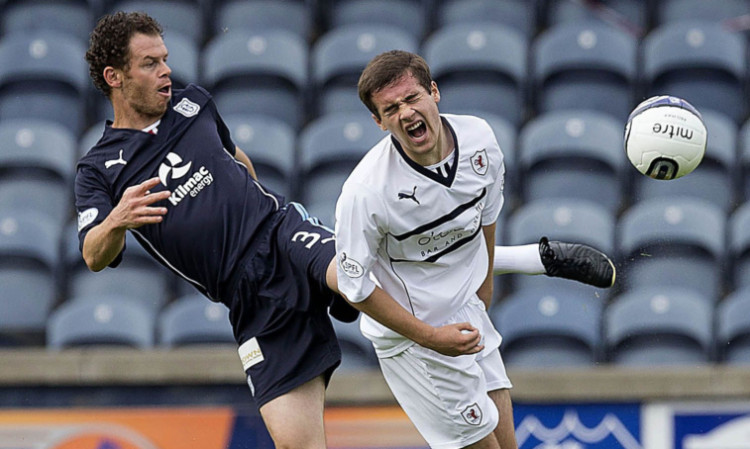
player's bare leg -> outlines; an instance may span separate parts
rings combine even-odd
[[[324,424],[324,407],[325,385],[323,376],[321,375],[283,395],[274,399],[263,405],[260,409],[261,415],[277,449],[326,449],[326,442]]]
[[[509,389],[497,389],[489,392],[489,396],[497,406],[499,413],[499,419],[498,424],[494,432],[495,437],[499,443],[501,449],[517,449],[517,443],[515,435],[513,414],[512,403]]]

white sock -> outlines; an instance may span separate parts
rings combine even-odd
[[[535,244],[520,245],[514,246],[495,246],[494,252],[493,275],[512,273],[528,274],[533,275],[544,274],[546,271],[539,255],[539,246],[536,242]]]

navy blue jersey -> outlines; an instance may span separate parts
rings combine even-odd
[[[168,211],[161,223],[142,226],[131,231],[139,242],[160,262],[195,286],[212,300],[226,301],[242,259],[253,251],[260,230],[268,226],[283,199],[255,182],[245,167],[234,158],[235,148],[228,129],[218,113],[210,94],[198,86],[190,85],[183,90],[174,91],[170,106],[162,118],[156,135],[137,130],[112,128],[107,122],[102,138],[78,163],[75,187],[81,249],[87,232],[103,221],[120,200],[125,190],[157,175],[162,182],[151,192],[167,189],[172,192],[170,199],[152,206],[165,206]],[[116,266],[122,258],[121,253],[110,266]]]

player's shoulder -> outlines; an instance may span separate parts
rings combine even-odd
[[[199,113],[203,108],[211,103],[212,97],[210,93],[204,88],[198,85],[190,83],[184,89],[174,89],[172,97],[172,108],[177,112],[187,117],[190,117]]]
[[[457,131],[468,132],[482,132],[491,131],[491,128],[488,122],[484,119],[480,117],[472,115],[446,114],[444,113],[440,115],[447,120]]]
[[[391,136],[388,135],[375,144],[360,160],[351,172],[346,181],[345,185],[370,186],[374,192],[378,186],[386,182],[388,174],[392,173],[392,149]]]

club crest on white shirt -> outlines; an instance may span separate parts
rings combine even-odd
[[[486,149],[476,152],[470,159],[472,168],[476,173],[482,176],[486,174],[488,169],[489,161],[487,154]]]
[[[186,98],[183,98],[180,102],[173,107],[174,110],[187,118],[197,115],[200,109],[200,106]]]
[[[476,426],[480,425],[482,422],[482,418],[483,414],[481,409],[475,402],[464,409],[461,413],[464,419],[468,424]]]

